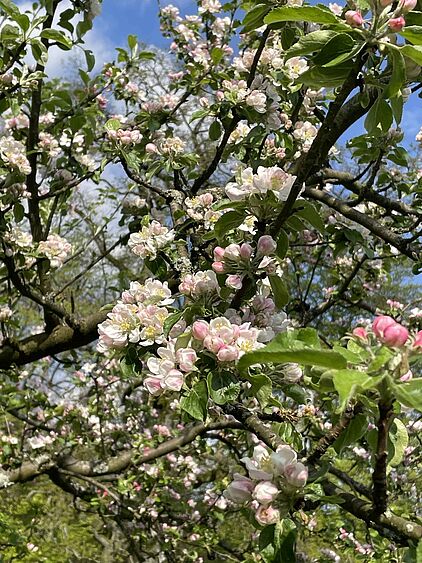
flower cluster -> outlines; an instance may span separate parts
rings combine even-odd
[[[174,240],[174,231],[162,225],[157,221],[153,220],[147,225],[143,226],[140,232],[131,234],[128,243],[129,247],[135,255],[145,258],[155,259],[158,251],[162,249],[167,245]]]
[[[111,129],[107,131],[107,135],[110,140],[114,141],[126,146],[129,145],[134,145],[140,142],[142,138],[140,131],[136,129],[132,130],[128,129],[119,129],[115,130]]]
[[[45,241],[41,241],[38,246],[38,252],[46,256],[50,261],[51,268],[60,268],[68,257],[72,252],[72,245],[65,239],[56,234],[50,234]]]
[[[213,353],[219,362],[232,362],[237,360],[245,353],[261,348],[264,345],[258,341],[259,331],[257,328],[251,327],[250,323],[244,323],[241,325],[232,324],[226,317],[217,317],[208,322],[204,320],[198,320],[193,323],[192,330],[192,335],[197,341],[201,342],[204,349]]]
[[[184,378],[184,374],[192,371],[197,358],[196,352],[191,348],[176,348],[176,340],[169,340],[164,347],[159,347],[157,351],[158,357],[153,356],[148,359],[146,363],[149,374],[144,380],[144,385],[149,392],[153,395],[157,395],[162,393],[166,390],[179,391],[182,387]]]
[[[107,320],[98,326],[99,336],[98,350],[104,353],[110,350],[124,348],[130,343],[138,343],[142,346],[148,346],[154,343],[161,344],[165,341],[163,330],[163,324],[169,313],[166,305],[172,304],[174,300],[171,295],[167,282],[163,283],[157,280],[147,279],[143,286],[138,282],[131,282],[129,290],[123,292],[121,298],[107,316]]]
[[[409,341],[411,345],[411,349],[418,351],[419,348],[422,348],[422,331],[417,332],[411,340],[408,328],[397,322],[391,317],[384,315],[382,315],[375,318],[372,324],[372,333],[380,343],[393,348],[399,348],[404,347]],[[369,342],[369,332],[363,327],[357,327],[353,330],[352,334],[362,342]]]
[[[241,289],[244,275],[249,271],[262,271],[268,273],[274,273],[276,266],[271,256],[275,252],[277,245],[270,235],[264,235],[258,240],[256,253],[250,244],[244,243],[241,245],[235,244],[231,244],[224,248],[217,246],[214,250],[214,261],[212,265],[213,270],[218,273],[230,273],[226,280],[226,285],[233,289]]]
[[[246,199],[253,194],[264,195],[271,191],[275,194],[279,201],[286,201],[289,195],[296,177],[287,173],[277,166],[267,168],[260,166],[254,175],[252,168],[247,168],[241,172],[237,182],[228,183],[225,189],[227,195],[231,201],[241,201]]]
[[[28,175],[31,171],[31,167],[26,155],[26,150],[24,144],[10,136],[5,136],[0,138],[0,155],[6,165],[18,170],[21,174]]]
[[[255,517],[259,524],[264,526],[277,522],[282,515],[280,511],[283,505],[288,505],[285,501],[295,495],[297,491],[305,486],[308,478],[308,470],[302,463],[297,461],[296,453],[287,445],[279,447],[276,452],[270,454],[264,446],[258,445],[254,449],[252,458],[246,457],[240,460],[245,464],[249,477],[234,473],[234,479],[224,493],[226,498],[236,503],[249,503],[255,511]],[[273,507],[273,502],[279,499],[279,509]]]
[[[200,271],[194,274],[187,274],[183,277],[178,290],[183,294],[193,299],[197,299],[201,297],[217,295],[219,294],[220,288],[215,272],[211,270],[204,271]]]

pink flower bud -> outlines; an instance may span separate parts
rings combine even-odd
[[[406,14],[411,11],[415,8],[417,4],[417,0],[401,0],[398,7],[400,10],[402,14]]]
[[[235,274],[233,275],[229,275],[226,280],[226,285],[231,288],[237,290],[241,288],[242,286],[242,278],[239,274]]]
[[[218,351],[217,355],[217,359],[222,362],[234,361],[238,359],[239,355],[239,351],[235,346],[231,346],[227,345],[228,346],[224,346]]]
[[[411,370],[408,370],[406,373],[401,376],[399,380],[402,382],[407,382],[411,380],[413,378],[413,374]]]
[[[284,474],[288,483],[293,486],[298,488],[305,486],[308,476],[308,469],[301,463],[299,462],[286,466],[284,470]]]
[[[225,249],[219,246],[216,246],[213,252],[215,261],[221,261],[224,259]]]
[[[270,481],[263,481],[258,483],[255,488],[252,495],[254,499],[258,501],[261,505],[268,505],[278,496],[279,492],[278,488]]]
[[[413,349],[422,348],[422,330],[416,334],[415,339],[412,345]],[[417,350],[420,351],[422,350]]]
[[[393,324],[395,325],[390,325],[385,329],[382,338],[381,336],[379,340],[388,346],[395,347],[399,347],[404,345],[409,337],[409,333],[407,329],[398,323]]]
[[[252,254],[253,250],[252,246],[247,243],[243,243],[240,248],[240,256],[245,260],[249,260]]]
[[[198,195],[198,199],[203,207],[208,207],[212,205],[213,201],[213,195],[210,193],[206,193],[199,196]]]
[[[209,335],[205,337],[204,341],[204,345],[207,349],[216,354],[217,354],[220,349],[225,346],[225,343],[223,339],[219,337]]]
[[[229,244],[225,249],[224,255],[224,259],[227,260],[238,261],[240,257],[240,246],[237,244]]]
[[[362,340],[366,342],[368,341],[368,337],[366,329],[363,327],[357,327],[353,330],[352,334],[360,340]]]
[[[209,331],[209,326],[207,322],[202,320],[199,320],[194,322],[192,328],[192,333],[193,337],[199,340],[204,340],[207,335],[208,335]]]
[[[276,523],[280,519],[280,514],[278,510],[270,506],[260,506],[257,511],[255,515],[256,520],[260,525],[264,526]]]
[[[239,474],[234,474],[234,480],[228,487],[224,493],[224,496],[229,500],[240,503],[248,501],[251,499],[251,494],[253,490],[255,485],[253,481],[247,477]]]
[[[376,317],[373,322],[372,327],[375,336],[379,338],[382,337],[384,332],[387,327],[396,324],[396,321],[392,318],[388,316],[382,315],[377,317]]]
[[[158,151],[157,146],[153,143],[148,143],[145,147],[145,151],[148,153],[157,153]]]
[[[399,17],[390,19],[388,22],[388,25],[392,31],[396,32],[400,32],[403,28],[405,25],[405,19],[401,16]]]
[[[219,262],[213,262],[212,265],[212,269],[217,273],[224,273],[225,270],[224,265],[224,264],[225,263],[217,261]]]
[[[352,10],[348,10],[345,14],[345,19],[348,24],[353,27],[361,27],[364,21],[362,16],[360,12]]]
[[[258,241],[257,248],[257,256],[266,256],[270,255],[274,253],[277,247],[275,240],[269,235],[265,235],[260,237]]]

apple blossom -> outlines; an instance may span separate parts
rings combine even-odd
[[[252,498],[252,492],[255,487],[255,483],[250,479],[242,475],[235,473],[233,476],[234,480],[230,484],[226,490],[225,489],[224,495],[227,499],[237,503],[242,503],[248,501]]]
[[[271,506],[260,506],[256,512],[255,517],[257,521],[260,525],[265,526],[273,524],[277,522],[280,518],[280,511],[276,509]]]
[[[256,500],[262,505],[266,506],[272,502],[273,502],[280,492],[276,486],[272,482],[268,481],[260,481],[255,487],[251,496]]]
[[[291,464],[287,465],[284,469],[284,476],[286,477],[286,481],[291,485],[298,488],[303,487],[306,483],[308,476],[308,470],[302,463],[298,462]]]
[[[362,15],[359,11],[349,10],[345,12],[345,19],[347,23],[353,27],[361,27],[364,22]]]
[[[403,28],[405,25],[405,20],[402,16],[398,16],[400,17],[390,19],[388,22],[388,25],[391,30],[395,32],[400,32]]]

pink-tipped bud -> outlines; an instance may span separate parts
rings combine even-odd
[[[205,337],[204,341],[204,345],[207,349],[215,354],[217,354],[221,348],[222,348],[226,345],[223,339],[219,337],[215,336],[213,336],[209,334],[209,335]]]
[[[362,26],[364,21],[360,11],[348,10],[345,14],[345,19],[348,24],[353,27],[360,27]]]
[[[145,147],[145,151],[148,153],[157,153],[158,151],[158,150],[157,146],[153,143],[147,143],[147,144]]]
[[[224,259],[225,249],[219,246],[216,246],[213,252],[215,261],[221,261]]]
[[[192,328],[192,333],[193,337],[199,340],[204,340],[207,335],[208,335],[209,331],[209,326],[207,322],[202,320],[199,320],[194,322]]]
[[[297,488],[305,486],[308,476],[308,470],[302,463],[298,462],[287,466],[284,471],[285,478],[289,484]]]
[[[422,348],[422,330],[416,334],[415,339],[412,345],[413,348],[415,349]],[[420,352],[422,351],[422,350],[417,350]]]
[[[416,6],[417,4],[417,0],[401,0],[398,7],[399,7],[400,11],[402,14],[406,14],[413,10]]]
[[[247,243],[243,243],[240,248],[240,256],[245,260],[249,260],[253,252],[253,249],[251,245]]]
[[[413,374],[411,370],[408,370],[406,373],[401,376],[399,380],[402,382],[407,382],[413,379]]]
[[[225,346],[219,350],[217,354],[217,359],[222,362],[234,361],[238,359],[239,355],[239,351],[236,347],[232,346]]]
[[[388,25],[391,30],[395,32],[400,32],[403,28],[405,25],[405,19],[401,16],[399,17],[390,19],[388,22]]]
[[[260,237],[258,241],[257,248],[257,256],[266,256],[270,255],[274,253],[277,247],[277,243],[275,241],[270,235],[265,235]]]
[[[239,274],[235,274],[233,275],[229,275],[226,280],[226,284],[229,288],[236,289],[236,290],[241,289],[242,285],[242,278]]]
[[[255,483],[250,479],[246,477],[239,474],[234,474],[234,480],[228,487],[224,493],[224,496],[231,501],[240,503],[248,501],[251,499],[251,494],[254,489]]]
[[[395,325],[390,325],[385,329],[382,337],[380,337],[381,342],[382,342],[388,346],[395,347],[400,347],[404,345],[409,337],[409,333],[407,329],[398,323],[393,324]]]
[[[217,273],[224,273],[225,270],[223,262],[213,262],[212,267],[213,270]]]
[[[383,315],[376,317],[373,322],[372,327],[374,333],[377,338],[379,338],[383,336],[385,329],[389,326],[396,324],[396,321],[391,317]]]
[[[366,342],[368,341],[368,336],[367,332],[364,327],[357,327],[353,330],[352,335],[359,339]]]

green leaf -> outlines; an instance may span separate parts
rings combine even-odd
[[[354,47],[355,43],[351,36],[345,33],[341,33],[336,35],[326,43],[319,53],[313,58],[314,64],[322,66],[336,59],[341,55],[350,53]]]
[[[340,403],[339,410],[343,411],[352,397],[357,393],[369,389],[374,388],[378,385],[382,378],[382,376],[376,377],[369,377],[366,372],[348,369],[340,369],[332,372],[334,386],[339,396]]]
[[[92,51],[88,49],[85,49],[84,52],[87,66],[87,70],[88,72],[92,71],[95,65],[95,57]]]
[[[389,434],[389,439],[390,443],[388,463],[390,466],[395,467],[399,465],[403,459],[405,450],[408,445],[409,440],[408,433],[406,427],[400,419],[396,418],[393,422],[390,429]]]
[[[404,57],[398,48],[394,47],[390,47],[389,52],[389,56],[390,62],[392,66],[392,72],[391,76],[390,81],[384,92],[384,98],[394,98],[398,92],[400,92],[405,83],[406,79],[406,73]]]
[[[307,222],[321,233],[325,233],[325,225],[323,220],[315,205],[305,200],[301,200],[296,203],[294,207],[300,208],[294,213],[304,218]]]
[[[268,545],[272,545],[274,541],[275,528],[275,524],[271,524],[273,525],[266,526],[261,532],[259,538],[259,548],[261,551],[265,549]]]
[[[422,26],[422,12],[418,11],[412,11],[406,15],[406,29],[410,26]]]
[[[334,443],[333,446],[336,452],[339,454],[347,447],[352,444],[356,443],[366,432],[368,428],[368,420],[367,415],[363,414],[359,414],[354,417],[350,423]]]
[[[321,48],[338,34],[334,31],[328,30],[318,30],[303,36],[293,45],[290,48],[286,53],[285,60],[297,56],[309,54],[321,50]]]
[[[287,253],[289,246],[289,239],[287,233],[282,229],[281,228],[277,242],[276,255],[282,260],[284,259]]]
[[[22,221],[25,215],[25,210],[22,204],[18,203],[15,203],[13,210],[15,221],[18,223]]]
[[[20,12],[17,6],[10,0],[0,0],[0,8],[8,15],[14,19],[16,19],[20,14]]]
[[[181,408],[189,414],[193,418],[204,421],[206,419],[207,413],[208,396],[207,385],[205,381],[201,380],[190,390],[188,394],[182,397],[180,402]]]
[[[284,307],[289,301],[289,293],[286,285],[283,279],[277,275],[268,275],[269,279],[276,306],[280,309]]]
[[[422,43],[422,26],[418,26],[414,25],[416,26],[406,26],[400,33],[400,35],[410,42],[415,45],[421,45]]]
[[[224,55],[224,51],[222,48],[218,47],[214,47],[211,51],[211,58],[214,64],[217,65],[219,64],[222,59]]]
[[[136,36],[132,34],[128,35],[128,40],[127,38],[129,48],[132,50],[133,50],[137,47],[138,43],[137,36]]]
[[[121,124],[120,120],[115,118],[108,119],[104,126],[107,131],[112,130],[116,131],[117,130],[121,128]]]
[[[370,135],[376,135],[380,133],[380,129],[383,133],[387,133],[392,124],[393,116],[390,105],[383,99],[379,98],[369,111],[364,123],[365,128]]]
[[[269,377],[263,374],[249,376],[248,378],[252,385],[248,392],[248,395],[256,398],[260,404],[261,408],[265,408],[267,405],[272,393],[272,383]]]
[[[250,366],[256,364],[265,364],[272,363],[279,364],[292,362],[304,365],[326,367],[330,369],[343,368],[347,365],[346,360],[339,354],[331,350],[322,350],[310,345],[303,341],[299,340],[297,332],[278,334],[270,343],[263,348],[246,354],[240,358],[238,365],[240,370],[245,370]]]
[[[237,210],[232,210],[234,211],[229,211],[223,214],[214,225],[214,231],[217,238],[220,239],[222,238],[230,231],[237,228],[243,222],[245,217],[244,213]]]
[[[43,29],[40,35],[41,37],[57,43],[67,49],[72,49],[72,41],[62,32],[58,30],[52,29]]]
[[[342,85],[344,81],[350,73],[350,65],[346,62],[331,68],[327,68],[315,66],[309,69],[303,73],[297,78],[296,82],[315,87],[319,87],[334,88]]]
[[[334,24],[339,23],[339,19],[329,10],[322,7],[312,6],[287,6],[285,7],[277,8],[270,12],[264,19],[264,23],[269,24],[285,21],[295,21],[316,23],[323,24]]]
[[[166,338],[168,337],[169,333],[173,327],[183,316],[185,311],[181,311],[177,311],[169,315],[165,320],[163,324],[163,332]]]
[[[406,45],[402,47],[401,46],[400,50],[402,54],[410,58],[417,63],[417,64],[422,65],[422,46],[420,45]]]
[[[222,129],[221,130],[221,125],[219,121],[215,120],[211,124],[209,128],[209,137],[211,141],[216,141],[220,138]]]
[[[262,26],[264,22],[264,18],[270,10],[269,6],[261,3],[256,5],[249,11],[247,13],[243,20],[242,24],[243,26],[242,33],[246,33]]]
[[[417,378],[405,383],[397,383],[392,385],[392,390],[397,400],[402,404],[410,408],[413,408],[421,412],[422,412],[422,378]]]
[[[240,391],[240,384],[230,372],[218,372],[216,373],[209,373],[207,379],[208,389],[210,398],[218,405],[223,405],[228,402],[236,400],[237,397]]]

